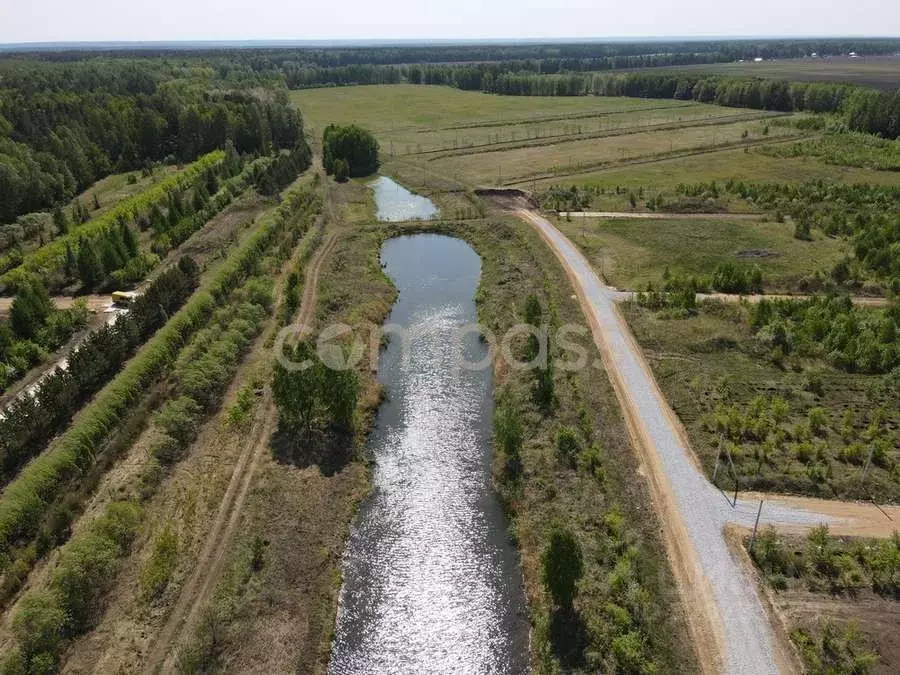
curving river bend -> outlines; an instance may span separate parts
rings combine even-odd
[[[528,668],[528,620],[517,553],[507,538],[503,514],[491,484],[492,369],[474,371],[459,366],[460,349],[470,363],[485,359],[486,348],[473,332],[461,338],[458,327],[477,323],[474,297],[480,278],[480,259],[467,243],[447,236],[422,234],[391,239],[382,247],[382,263],[400,293],[388,321],[411,329],[405,355],[401,338],[392,339],[380,357],[379,378],[388,393],[367,446],[374,460],[372,496],[360,507],[343,560],[343,581],[329,671],[335,675],[380,673],[524,673]]]

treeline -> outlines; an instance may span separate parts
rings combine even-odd
[[[113,324],[104,326],[90,334],[69,356],[66,368],[57,368],[43,379],[35,392],[18,397],[4,410],[0,423],[0,483],[5,484],[29,459],[40,453],[50,439],[66,426],[74,413],[118,372],[122,366],[133,354],[184,302],[197,287],[198,269],[190,258],[183,258],[177,265],[162,273],[134,303],[128,312],[119,316]]]
[[[253,273],[265,253],[287,232],[293,228],[298,214],[318,207],[316,197],[309,188],[301,188],[288,195],[273,215],[265,219],[254,233],[235,250],[215,275],[176,312],[119,374],[88,403],[71,426],[51,444],[46,451],[23,468],[0,496],[0,570],[16,570],[18,578],[24,578],[36,555],[34,544],[28,543],[45,528],[53,526],[51,515],[64,491],[69,491],[82,475],[92,467],[100,452],[120,428],[123,421],[145,397],[150,387],[171,369],[177,353],[197,331],[206,325],[218,306]],[[67,524],[73,515],[67,508],[61,518]],[[300,237],[298,232],[285,245]]]
[[[311,222],[319,203],[311,190],[304,188],[292,193],[268,223],[275,229],[255,238],[251,257],[243,255],[228,262],[240,270],[241,282],[219,299],[221,303],[205,327],[195,333],[178,354],[170,383],[174,396],[155,414],[151,458],[143,473],[141,486],[108,506],[102,515],[79,530],[61,550],[46,589],[29,591],[15,613],[12,630],[17,643],[9,649],[1,666],[4,672],[55,672],[68,642],[95,625],[102,614],[104,600],[143,520],[142,502],[150,497],[171,466],[180,460],[202,424],[216,410],[250,340],[259,333],[272,307],[272,274],[277,272]],[[141,589],[151,597],[164,591],[171,577],[152,557],[141,573]],[[39,628],[40,640],[34,637]]]
[[[69,65],[85,60],[96,62],[99,57],[114,57],[128,63],[129,69],[118,76],[120,86],[150,92],[158,75],[145,69],[144,64],[151,59],[163,59],[163,71],[169,77],[191,64],[198,68],[202,65],[213,68],[222,79],[245,79],[251,75],[276,71],[285,64],[331,69],[362,65],[404,66],[408,64],[502,62],[521,64],[539,63],[543,72],[557,72],[561,70],[603,70],[604,66],[617,68],[642,66],[724,62],[756,58],[797,58],[817,53],[821,56],[836,56],[854,51],[861,55],[887,55],[900,51],[900,39],[837,39],[793,39],[605,42],[595,41],[554,43],[430,45],[345,47],[283,47],[240,49],[180,49],[148,47],[111,50],[86,49],[61,51],[34,50],[11,54],[9,58],[24,58]],[[85,85],[97,83],[96,68],[89,72],[71,71]]]
[[[893,139],[900,136],[900,93],[866,89],[846,84],[809,83],[760,78],[741,78],[681,72],[635,72],[624,74],[605,74],[571,69],[553,74],[539,68],[530,69],[520,64],[481,63],[461,65],[446,64],[416,65],[403,68],[373,66],[367,71],[360,65],[355,74],[328,79],[328,69],[311,69],[308,79],[287,78],[288,85],[295,88],[328,84],[386,84],[405,81],[415,84],[441,85],[503,95],[534,96],[618,96],[686,100],[735,107],[764,110],[839,113],[844,116],[849,129]]]
[[[227,176],[240,169],[240,165],[235,165],[235,152],[214,151],[200,158],[181,172],[165,178],[137,195],[124,200],[99,216],[68,228],[53,240],[36,250],[17,256],[11,254],[0,260],[0,268],[5,272],[0,279],[0,285],[4,288],[16,288],[25,276],[32,274],[40,274],[50,289],[58,282],[53,279],[62,273],[73,255],[77,256],[77,244],[80,239],[101,236],[112,229],[120,227],[122,222],[137,225],[148,221],[155,206],[165,205],[171,200],[170,193],[181,193],[196,186],[200,181],[210,185],[211,175]]]
[[[217,151],[204,157],[179,176],[157,184],[143,193],[123,202],[104,214],[26,256],[21,266],[0,278],[3,287],[17,287],[27,273],[41,273],[53,289],[62,288],[78,280],[86,290],[109,286],[122,287],[143,280],[165,254],[183,242],[252,185],[263,195],[274,195],[289,184],[298,174],[309,166],[311,159],[309,146],[305,142],[289,150],[282,150],[273,155],[265,155],[247,163],[228,142],[224,153]],[[150,231],[150,251],[141,251],[137,231]]]
[[[267,154],[273,149],[294,147],[303,142],[301,118],[284,96],[263,99],[249,92],[208,90],[199,85],[176,79],[181,73],[165,67],[153,74],[153,62],[140,64],[109,59],[94,63],[50,64],[17,59],[0,62],[0,222],[10,222],[21,214],[61,204],[111,172],[149,167],[153,162],[185,162],[232,142],[240,154]],[[35,82],[47,84],[46,88],[35,89]]]

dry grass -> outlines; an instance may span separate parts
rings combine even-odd
[[[647,158],[662,154],[709,149],[724,145],[757,142],[775,138],[796,136],[799,132],[789,127],[771,127],[767,136],[763,135],[765,123],[756,121],[716,125],[688,126],[676,131],[662,131],[640,132],[575,142],[556,143],[547,145],[442,159],[432,161],[437,170],[460,177],[470,184],[506,184],[583,172],[590,168]]]
[[[816,232],[813,242],[794,239],[792,225],[784,223],[756,221],[699,220],[582,219],[575,216],[570,220],[558,217],[553,221],[586,255],[595,269],[603,275],[611,285],[621,289],[643,290],[649,281],[659,285],[667,268],[672,273],[710,276],[718,264],[729,261],[759,266],[763,272],[765,289],[770,292],[797,292],[800,279],[821,270],[830,270],[840,258],[846,245],[841,241]],[[766,257],[747,257],[750,251],[766,251]]]
[[[729,149],[696,156],[680,157],[624,166],[613,166],[606,169],[585,172],[562,179],[552,178],[536,181],[538,189],[554,183],[576,184],[580,185],[595,184],[608,188],[619,186],[635,189],[642,187],[652,191],[673,190],[680,183],[738,180],[751,181],[797,182],[821,179],[844,183],[870,183],[884,185],[900,185],[900,176],[894,172],[828,165],[814,158],[774,158],[751,149],[747,153],[740,149]],[[522,184],[531,187],[531,180]]]

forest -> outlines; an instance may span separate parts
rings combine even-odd
[[[156,163],[185,163],[231,142],[239,154],[265,154],[274,149],[291,149],[304,143],[300,115],[288,105],[286,95],[259,97],[250,92],[218,87],[214,81],[195,82],[207,72],[198,65],[177,69],[158,66],[152,62],[109,59],[56,63],[10,59],[0,62],[0,223],[9,222],[24,214],[61,205],[95,181],[111,173],[152,167]]]

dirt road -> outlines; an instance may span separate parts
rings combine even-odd
[[[111,305],[111,298],[110,294],[99,294],[101,295],[65,296],[57,296],[50,298],[57,309],[68,309],[72,308],[76,300],[85,300],[88,310],[95,312],[103,312],[108,310]],[[0,297],[0,315],[5,315],[10,311],[14,297]]]
[[[729,303],[738,303],[742,301],[746,301],[752,304],[756,304],[763,300],[806,300],[815,296],[805,295],[769,294],[750,294],[746,295],[719,293],[696,293],[697,301],[708,300],[717,300]],[[884,297],[860,296],[849,296],[852,304],[860,307],[883,308],[891,305],[891,301]],[[621,291],[607,286],[611,299],[617,302],[622,302],[634,299],[639,294],[635,291]]]
[[[241,513],[258,468],[268,448],[269,440],[277,422],[277,411],[268,388],[244,447],[235,465],[231,480],[220,504],[217,515],[191,576],[185,585],[144,666],[144,673],[173,672],[175,664],[174,645],[183,637],[191,634],[204,608],[208,605],[227,558],[228,549],[240,519]],[[308,266],[301,305],[296,323],[305,326],[311,324],[315,312],[317,285],[322,264],[333,247],[336,239],[332,234],[325,241]]]
[[[609,219],[667,220],[738,220],[749,221],[760,220],[764,214],[731,213],[673,213],[651,212],[624,212],[590,211],[588,212],[559,212],[559,216],[565,218],[571,218],[575,220],[582,218]]]
[[[685,431],[659,389],[627,325],[616,306],[617,291],[604,286],[578,248],[545,218],[521,208],[515,214],[535,227],[563,265],[579,297],[603,361],[613,383],[633,440],[644,464],[681,595],[687,605],[693,639],[706,672],[751,673],[774,673],[794,669],[791,648],[775,633],[754,584],[743,573],[740,562],[732,556],[724,536],[725,525],[753,526],[759,504],[758,499],[742,498],[735,505],[701,473],[693,459]],[[850,530],[856,525],[889,519],[874,506],[860,507],[856,513],[819,512],[810,500],[766,501],[760,523],[804,529],[825,521]]]

